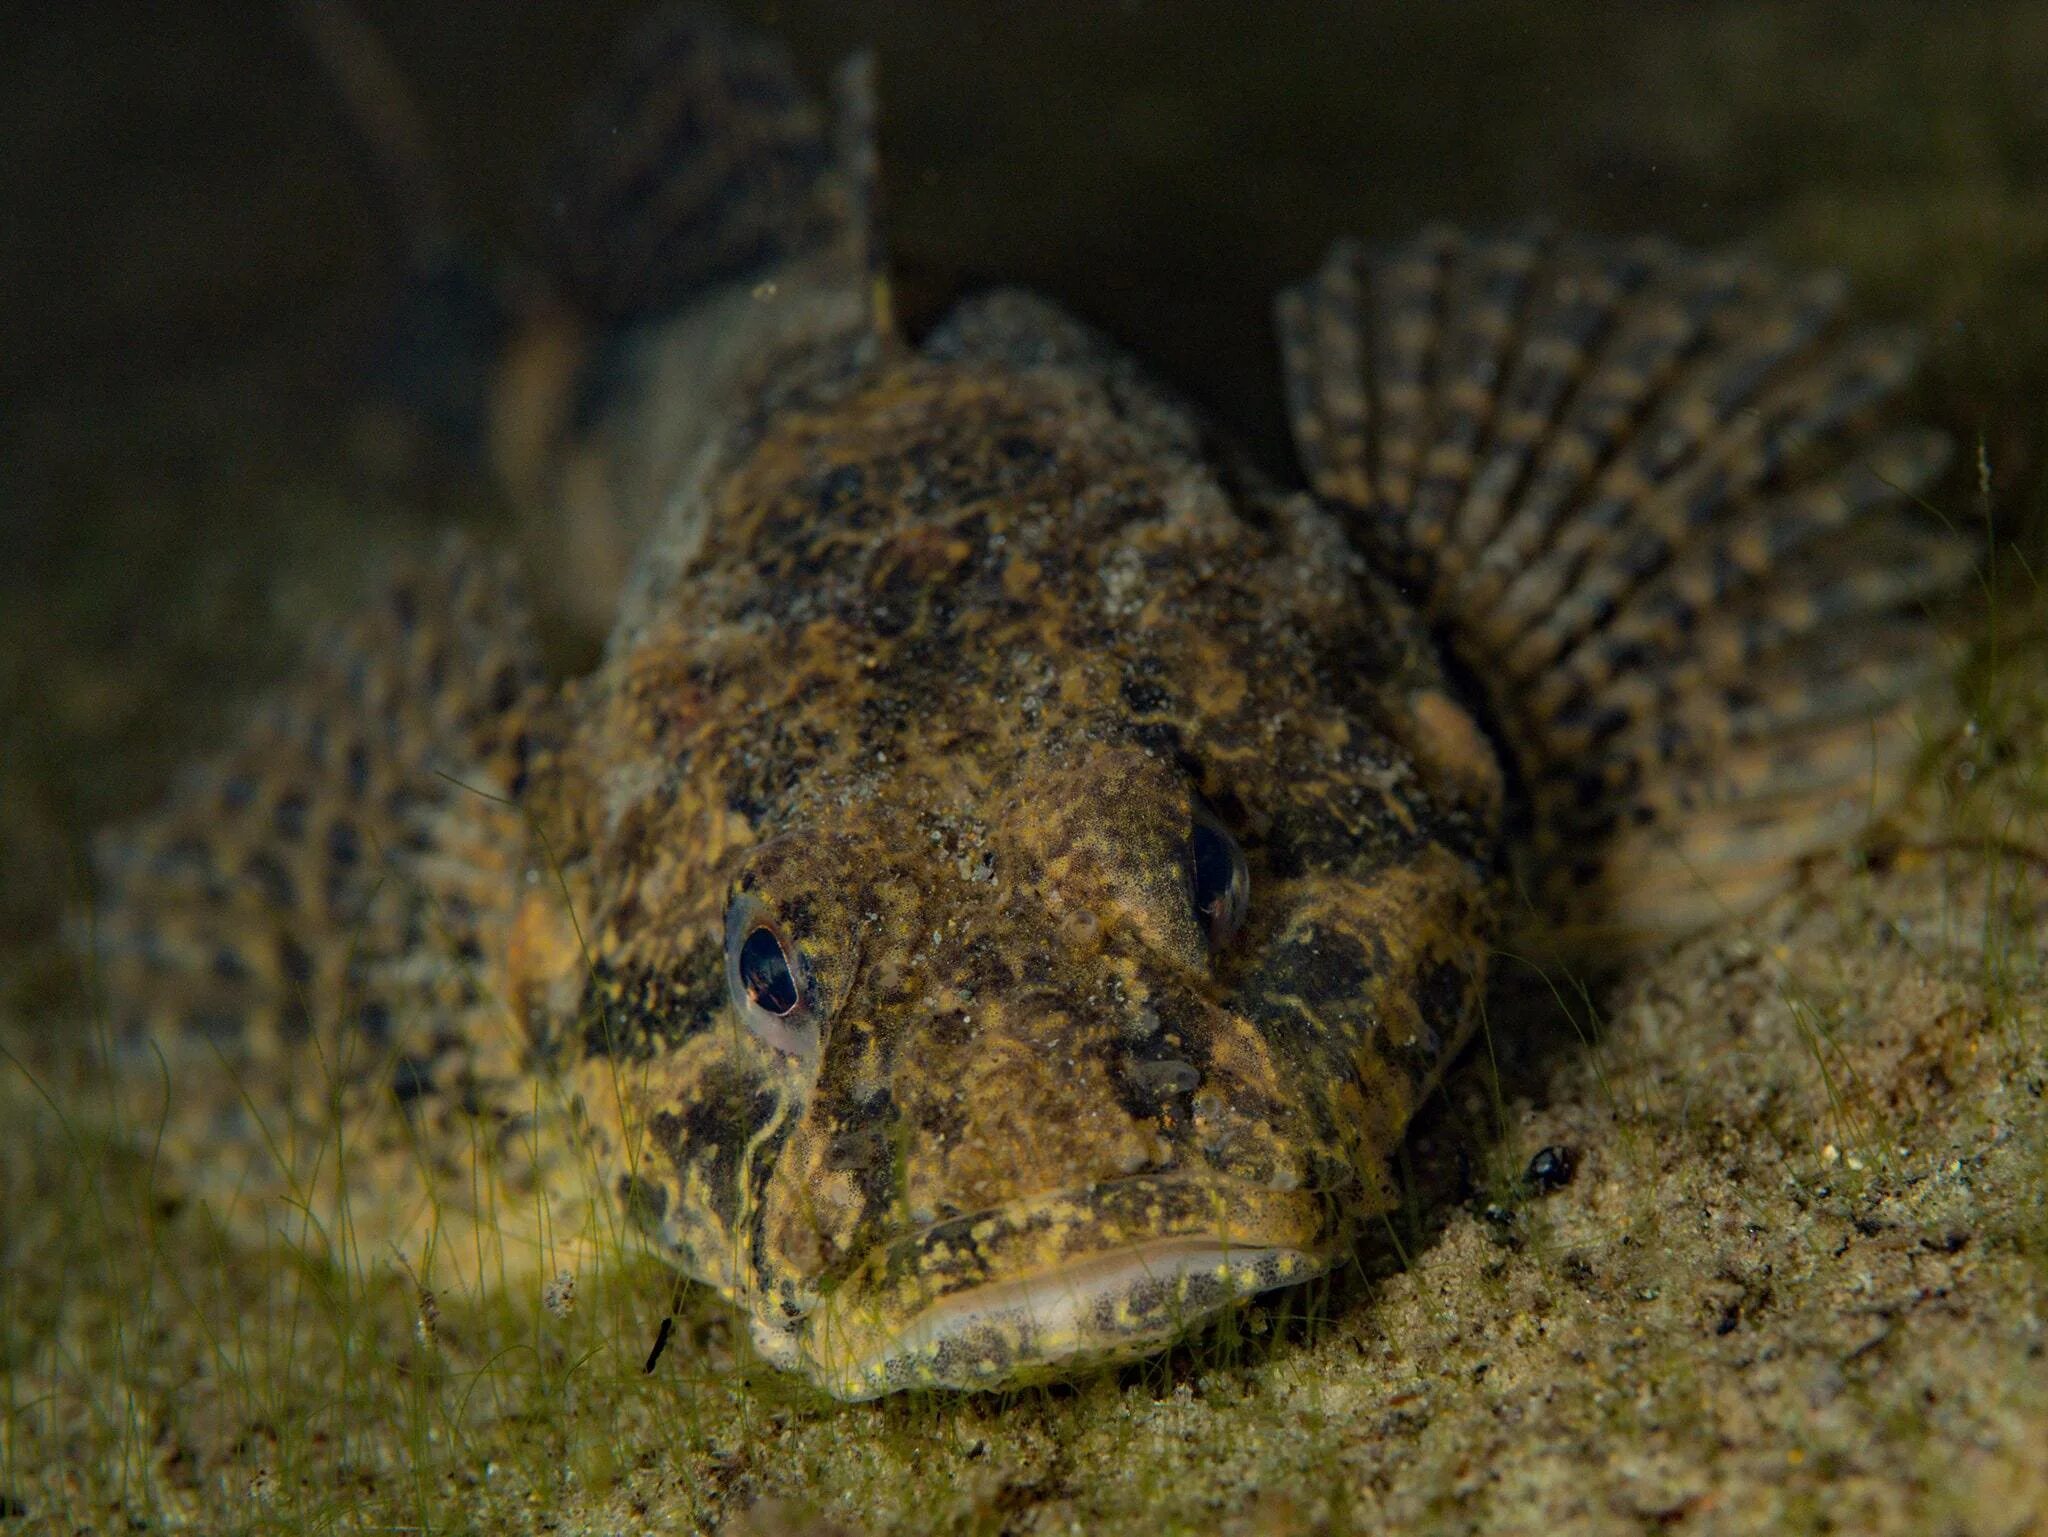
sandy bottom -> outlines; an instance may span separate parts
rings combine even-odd
[[[843,1407],[748,1358],[742,1329],[712,1300],[691,1296],[653,1374],[642,1371],[671,1283],[643,1261],[550,1311],[535,1298],[422,1300],[402,1278],[343,1276],[293,1253],[225,1252],[196,1214],[163,1210],[140,1162],[82,1137],[92,1086],[39,1079],[72,1114],[62,1120],[10,1072],[5,1130],[5,1419],[0,1492],[25,1529],[370,1530],[1019,1530],[1797,1530],[2027,1532],[2048,1521],[2048,1046],[2040,907],[2048,872],[2016,861],[1921,849],[1884,874],[1834,869],[1828,899],[1807,892],[1748,925],[1700,940],[1621,984],[1594,1040],[1520,989],[1503,989],[1493,1030],[1416,1129],[1404,1166],[1412,1204],[1334,1285],[1273,1294],[1224,1329],[1140,1367],[1013,1396],[914,1395]],[[1546,1191],[1522,1176],[1541,1148],[1568,1149],[1572,1178]]]

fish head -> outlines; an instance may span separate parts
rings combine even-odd
[[[1424,761],[1408,704],[1429,654],[1301,498],[1268,520],[1240,516],[1217,485],[1107,422],[1068,422],[1074,394],[938,374],[885,382],[835,410],[825,451],[763,444],[733,523],[776,530],[686,604],[622,663],[637,731],[660,749],[621,813],[613,949],[647,958],[616,997],[660,1017],[628,1030],[647,1050],[596,1054],[623,1083],[614,1135],[634,1172],[620,1186],[660,1245],[748,1309],[763,1353],[849,1399],[915,1386],[994,1387],[1149,1353],[1249,1295],[1326,1271],[1391,1196],[1385,1158],[1461,1031],[1482,967],[1490,826]],[[826,518],[823,479],[859,486],[860,505]],[[702,633],[727,625],[712,663]]]

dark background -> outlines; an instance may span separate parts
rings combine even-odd
[[[1340,233],[1392,238],[1431,218],[1486,225],[1534,214],[1606,232],[1656,230],[1704,243],[1750,241],[1788,263],[1845,267],[1865,313],[1916,318],[1934,341],[1920,406],[1986,453],[1988,500],[1967,462],[1942,500],[2037,545],[2048,396],[2048,5],[1710,0],[1692,4],[1436,3],[819,4],[733,7],[786,38],[810,80],[862,43],[879,51],[886,216],[901,311],[914,328],[962,291],[996,280],[1036,284],[1125,341],[1285,471],[1266,305]],[[245,695],[286,665],[308,618],[343,607],[366,562],[452,518],[490,525],[503,511],[476,477],[404,454],[364,427],[365,359],[398,277],[398,236],[358,141],[281,5],[193,0],[168,8],[76,0],[9,20],[0,54],[0,869],[0,947],[9,995],[26,1003],[55,975],[47,937],[73,891],[86,830],[155,798],[176,761],[230,722]],[[362,2],[431,119],[456,205],[481,249],[505,240],[571,109],[640,5]]]

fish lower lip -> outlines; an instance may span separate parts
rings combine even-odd
[[[1327,1267],[1335,1242],[1327,1204],[1306,1195],[1141,1177],[1025,1201],[997,1213],[937,1226],[891,1245],[824,1298],[803,1325],[799,1347],[806,1373],[836,1397],[862,1400],[907,1387],[993,1388],[1149,1354],[1247,1296],[1311,1277]]]

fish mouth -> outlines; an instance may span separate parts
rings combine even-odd
[[[828,1293],[785,1344],[806,1374],[833,1396],[856,1401],[911,1387],[987,1390],[1067,1375],[1148,1355],[1256,1293],[1305,1280],[1328,1268],[1336,1248],[1336,1216],[1329,1200],[1301,1190],[1282,1191],[1217,1179],[1134,1177],[1028,1199],[992,1212],[943,1222],[885,1246]]]

